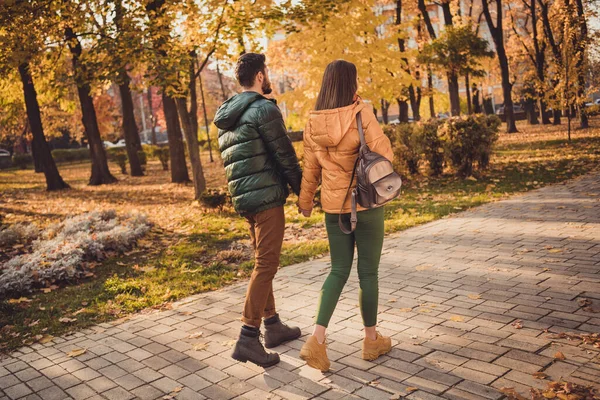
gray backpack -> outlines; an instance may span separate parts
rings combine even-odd
[[[360,143],[359,154],[354,166],[351,180],[343,202],[351,192],[351,206],[350,229],[346,228],[342,220],[342,211],[340,211],[339,220],[339,226],[343,233],[348,234],[352,233],[356,229],[357,221],[357,202],[363,207],[368,209],[380,207],[396,198],[400,195],[402,183],[400,175],[394,171],[393,165],[388,159],[381,155],[370,150],[366,143],[362,123],[360,111],[356,116],[358,131],[360,139]],[[352,184],[356,176],[356,187],[352,190]]]

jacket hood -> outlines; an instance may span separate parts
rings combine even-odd
[[[215,115],[213,123],[219,128],[223,130],[229,130],[234,127],[241,116],[248,107],[255,101],[265,97],[257,92],[248,91],[237,94],[228,99],[220,106]]]
[[[309,120],[307,126],[308,132],[317,144],[324,147],[333,147],[338,145],[349,130],[352,124],[356,124],[356,114],[366,106],[361,100],[358,100],[351,105],[339,108],[315,111],[310,112]]]

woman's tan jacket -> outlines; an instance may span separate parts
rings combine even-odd
[[[321,184],[321,201],[322,207],[325,212],[334,214],[350,212],[350,196],[345,197],[351,178],[355,162],[358,156],[360,142],[355,115],[360,111],[366,142],[370,149],[393,161],[393,152],[390,141],[383,132],[370,106],[365,104],[361,99],[348,106],[329,110],[312,111],[304,131],[304,141],[303,174],[299,199],[299,207],[303,210],[312,210],[314,196],[320,182]],[[358,205],[358,211],[366,210]]]

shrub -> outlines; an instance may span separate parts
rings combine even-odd
[[[152,154],[160,161],[163,168],[163,170],[168,171],[169,167],[169,161],[170,157],[169,148],[167,147],[157,147],[153,149]]]
[[[420,145],[422,149],[424,157],[428,161],[430,174],[434,176],[438,176],[442,174],[444,166],[444,145],[442,140],[438,134],[439,123],[435,120],[431,120],[423,123],[418,123]]]
[[[150,228],[150,224],[144,215],[135,213],[119,216],[112,210],[107,211],[95,211],[68,218],[61,222],[51,226],[41,233],[38,240],[34,241],[32,253],[25,254],[14,257],[4,264],[0,271],[0,298],[12,295],[20,295],[36,287],[63,281],[70,281],[84,277],[89,276],[90,272],[86,270],[86,262],[105,258],[108,252],[115,251],[122,252],[131,248],[137,240],[146,234]]]
[[[29,242],[35,239],[39,236],[40,232],[37,226],[33,224],[17,223],[0,230],[0,247],[10,246],[16,243],[20,243]]]
[[[15,153],[12,158],[12,161],[13,165],[21,169],[26,169],[29,165],[33,164],[33,158],[31,154],[25,153]]]
[[[119,152],[115,152],[112,156],[112,158],[117,164],[120,167],[122,174],[127,174],[127,167],[126,169],[128,159],[126,153],[123,151]]]
[[[485,169],[488,165],[492,148],[498,137],[498,132],[499,122],[497,117],[493,116],[475,115],[476,116],[458,117],[453,117],[443,122],[439,130],[440,136],[445,144],[446,155],[452,164],[456,168],[458,176],[465,177],[471,176],[473,172],[473,164],[476,160],[480,169]]]
[[[88,160],[90,159],[90,150],[87,148],[80,148],[76,149],[60,149],[52,150],[52,155],[55,161],[55,162],[59,163],[79,161]]]
[[[230,198],[228,192],[224,190],[214,189],[209,189],[203,192],[199,200],[205,207],[212,208],[218,208],[221,212],[225,206],[230,202]]]
[[[418,130],[415,129],[416,125],[404,123],[401,124],[386,126],[384,131],[391,141],[394,152],[396,163],[404,162],[406,168],[410,174],[417,174],[419,171],[419,164],[421,160],[421,144],[418,136]]]

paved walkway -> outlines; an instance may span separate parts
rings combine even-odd
[[[565,185],[551,186],[508,201],[491,204],[387,238],[380,273],[380,331],[393,337],[394,345],[392,352],[373,363],[360,360],[361,332],[357,301],[357,281],[354,273],[332,320],[329,338],[333,372],[324,375],[307,367],[298,358],[301,339],[280,347],[282,363],[265,371],[252,365],[233,362],[228,355],[239,328],[238,318],[246,283],[189,298],[175,305],[172,310],[139,315],[118,324],[105,324],[41,345],[29,346],[0,361],[0,399],[130,399],[225,399],[238,398],[261,399],[400,399],[497,399],[503,396],[496,389],[510,386],[525,394],[529,387],[545,387],[545,380],[535,379],[532,374],[541,370],[551,379],[565,378],[573,382],[600,386],[600,348],[574,341],[549,338],[551,332],[600,332],[600,314],[583,310],[581,298],[592,300],[591,310],[600,312],[600,173],[593,174]],[[276,291],[280,313],[309,333],[321,285],[328,271],[327,258],[284,268],[276,278]],[[86,353],[74,358],[66,354],[75,349],[86,349]],[[554,359],[558,351],[565,359]]]

